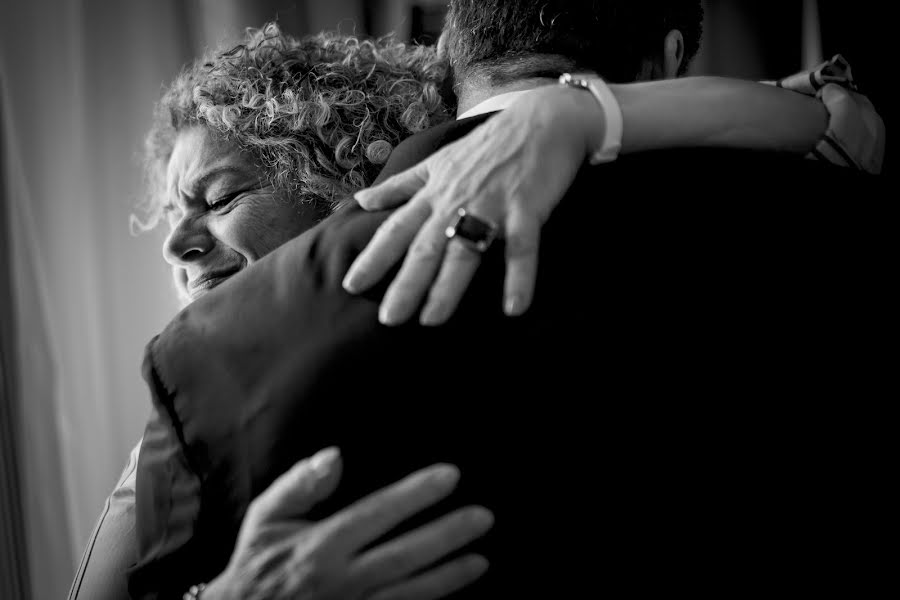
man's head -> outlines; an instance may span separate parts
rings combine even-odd
[[[455,82],[458,91],[469,85],[501,86],[518,80],[558,76],[561,72],[593,71],[610,81],[620,83],[677,76],[684,73],[700,42],[703,13],[700,0],[451,0],[442,44],[454,70]]]

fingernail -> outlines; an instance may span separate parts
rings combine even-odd
[[[430,304],[424,309],[420,318],[420,323],[425,326],[434,326],[442,324],[445,320],[445,307],[439,303],[434,304]]]
[[[355,293],[357,290],[357,280],[359,279],[356,273],[352,270],[348,272],[343,280],[342,285],[345,290],[351,293]]]
[[[477,526],[486,527],[491,527],[494,522],[494,517],[493,513],[485,508],[474,508],[471,517],[472,522]]]
[[[451,465],[444,465],[436,468],[433,474],[434,479],[440,483],[445,484],[450,484],[456,482],[459,478],[460,474],[458,469]]]
[[[379,312],[379,319],[382,324],[389,326],[393,326],[398,325],[405,321],[409,312],[406,306],[397,304],[393,302],[386,304],[383,302],[382,306]]]
[[[393,320],[394,314],[392,309],[388,307],[382,306],[379,311],[379,320],[383,325],[387,325],[389,326],[394,324]]]
[[[466,558],[465,565],[466,569],[471,572],[472,576],[476,577],[485,572],[490,567],[489,562],[485,557],[478,555]]]
[[[335,447],[330,447],[319,452],[312,457],[310,461],[310,466],[312,470],[321,476],[329,473],[340,454],[339,449]]]
[[[521,308],[522,303],[520,298],[516,294],[506,299],[505,305],[504,309],[507,316],[517,316]]]

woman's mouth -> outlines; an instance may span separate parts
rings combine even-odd
[[[201,295],[211,290],[229,278],[239,270],[237,269],[229,269],[227,270],[218,270],[202,274],[195,279],[188,282],[188,291],[191,297],[195,299]]]

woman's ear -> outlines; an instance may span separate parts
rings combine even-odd
[[[447,48],[447,35],[446,31],[442,31],[437,41],[436,48],[437,55],[441,58],[447,58],[446,54]]]
[[[681,73],[685,50],[684,49],[684,41],[682,33],[678,30],[674,29],[667,34],[664,41],[663,77],[667,79],[678,77]]]

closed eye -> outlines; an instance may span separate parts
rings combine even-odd
[[[246,192],[244,191],[240,191],[225,196],[216,201],[209,204],[209,208],[214,211],[218,211],[222,210],[227,207],[236,199],[240,196]]]

